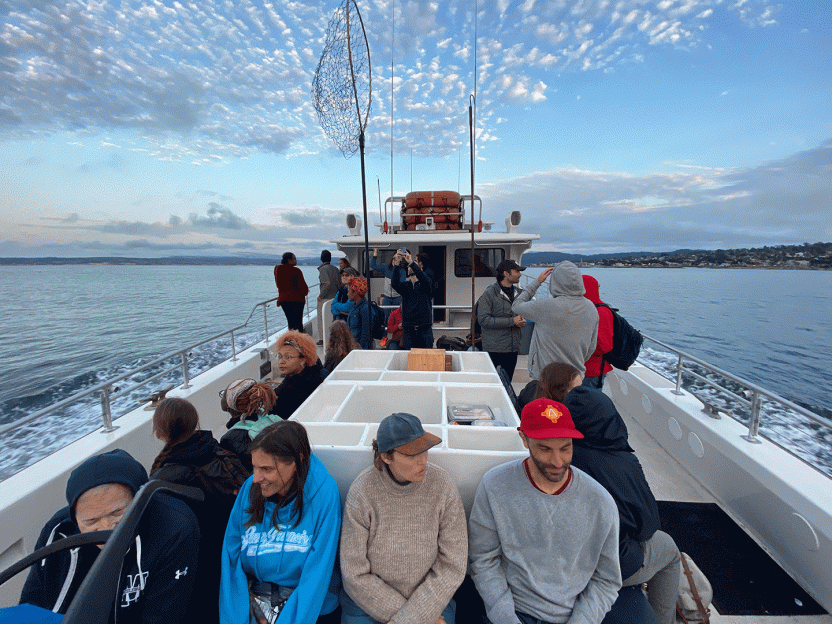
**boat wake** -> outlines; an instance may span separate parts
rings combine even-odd
[[[763,397],[761,404],[759,434],[765,437],[826,474],[832,477],[832,430],[813,421],[804,415],[781,404]],[[692,376],[683,374],[683,388],[724,411],[732,418],[747,426],[751,416],[750,409],[726,393]],[[671,380],[675,380],[678,358],[675,353],[644,347],[639,357],[640,362]],[[737,395],[746,396],[747,388],[727,378],[687,360],[684,364],[699,375]],[[832,411],[791,399],[795,403],[831,421]]]
[[[0,482],[61,448],[102,427],[102,412],[100,398],[97,392],[0,435],[0,445],[4,450],[0,462]],[[40,393],[8,400],[0,404],[0,425],[12,423],[79,393],[92,388],[137,368],[163,354],[149,358],[139,358],[121,365],[81,374],[51,387]],[[111,412],[114,420],[140,406],[142,399],[161,389],[182,383],[183,379],[179,356],[177,355],[120,382],[115,387],[130,388],[168,368],[177,367],[156,380],[123,396],[111,400]],[[191,378],[229,359],[232,355],[231,345],[226,337],[189,350],[189,373]],[[237,353],[265,339],[265,332],[252,332],[235,336]]]

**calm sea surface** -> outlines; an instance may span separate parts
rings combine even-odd
[[[0,426],[152,360],[245,322],[256,303],[276,296],[271,266],[94,266],[0,266]],[[614,306],[640,331],[824,414],[832,414],[828,368],[832,349],[832,272],[683,269],[585,269],[599,280],[602,299]],[[30,439],[49,430],[48,446],[62,445],[67,436],[76,437],[101,423],[95,399],[87,406],[68,409],[52,427],[43,422],[0,440],[5,450],[0,461],[0,479],[34,460],[37,453],[29,449]],[[227,341],[194,349],[194,363],[201,371],[231,356]],[[258,311],[251,324],[252,330],[239,336],[238,350],[262,338],[262,311]],[[114,406],[115,415],[147,393],[142,391]],[[272,306],[269,311],[270,330],[283,322],[281,312]],[[315,267],[302,267],[310,285],[318,283]],[[671,366],[673,359],[656,355],[658,361]]]

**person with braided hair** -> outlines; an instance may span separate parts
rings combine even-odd
[[[237,456],[250,474],[252,470],[251,459],[248,448],[250,443],[262,429],[280,419],[270,413],[278,399],[273,388],[269,383],[259,383],[252,379],[248,378],[234,381],[220,394],[220,405],[222,410],[228,412],[231,416],[225,427],[230,430],[220,439],[219,445]]]

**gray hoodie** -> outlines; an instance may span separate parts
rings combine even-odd
[[[544,297],[532,299],[541,284],[535,279],[515,300],[512,306],[512,313],[521,315],[535,324],[530,347],[528,368],[532,379],[538,379],[544,367],[552,362],[569,363],[584,374],[585,364],[596,348],[598,328],[598,315],[593,304],[583,296],[585,291],[580,271],[575,264],[565,261],[557,264],[549,280],[549,290],[552,298]]]

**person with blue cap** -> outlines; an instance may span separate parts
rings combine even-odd
[[[344,511],[340,546],[343,587],[340,598],[343,624],[411,623],[416,624],[454,624],[456,607],[451,598],[464,579],[467,561],[467,530],[464,510],[454,481],[446,471],[427,461],[429,449],[441,443],[441,438],[425,431],[419,418],[409,413],[394,413],[381,420],[373,446],[373,465],[362,472],[350,487]]]

